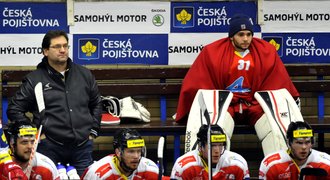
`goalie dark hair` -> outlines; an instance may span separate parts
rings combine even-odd
[[[200,145],[204,147],[207,143],[207,139],[208,125],[205,124],[201,126],[197,134],[197,141],[202,144]],[[211,135],[226,135],[223,130],[219,125],[211,125]],[[224,142],[224,146],[226,146],[226,142]]]

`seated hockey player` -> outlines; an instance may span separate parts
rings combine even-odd
[[[272,153],[265,157],[261,163],[259,170],[259,179],[298,179],[303,174],[300,174],[303,168],[314,168],[310,171],[315,171],[320,170],[316,168],[322,169],[329,175],[323,178],[326,179],[330,179],[330,155],[324,152],[318,151],[312,148],[314,141],[313,135],[313,131],[310,125],[306,122],[291,122],[288,128],[286,137],[289,148],[286,150],[281,150],[277,152]],[[320,177],[314,177],[306,176],[305,179],[323,179]],[[319,172],[312,173],[314,176],[322,174],[317,173]]]
[[[4,133],[2,128],[1,119],[0,120],[0,180],[6,180],[10,179],[17,180],[26,180],[28,179],[24,173],[21,167],[14,162],[13,162],[11,157],[9,153],[9,147]]]
[[[146,149],[145,145],[144,140],[139,133],[135,130],[125,128],[117,131],[115,137],[114,135],[113,147],[115,151],[115,154],[111,154],[95,162],[86,169],[81,179],[91,180],[89,179],[105,179],[109,180],[126,179],[142,180],[143,179],[158,179],[159,168],[157,166],[153,161],[145,157]]]
[[[226,90],[233,93],[233,97],[227,110],[227,114],[224,122],[219,123],[230,139],[232,135],[234,124],[238,125],[242,124],[247,125],[254,126],[259,139],[262,143],[263,151],[265,155],[281,149],[286,148],[285,137],[281,138],[282,131],[277,129],[285,129],[284,135],[287,127],[277,127],[272,126],[273,120],[277,121],[277,116],[282,117],[288,113],[288,111],[282,112],[282,116],[276,113],[265,114],[265,109],[255,97],[255,93],[259,91],[267,91],[283,89],[287,90],[291,98],[295,99],[299,105],[299,93],[292,82],[288,73],[274,46],[268,42],[254,36],[254,26],[251,18],[243,14],[237,14],[230,18],[228,37],[220,39],[205,46],[192,65],[183,80],[178,102],[176,114],[175,118],[178,123],[185,124],[191,120],[187,118],[190,112],[195,97],[198,90],[202,89],[215,90]],[[198,122],[200,120],[196,116]],[[267,124],[267,128],[263,127]]]
[[[9,145],[10,149],[10,153],[12,160],[20,166],[25,174],[30,173],[30,179],[40,179],[59,180],[59,175],[56,167],[52,160],[45,156],[35,151],[35,157],[30,161],[30,157],[33,151],[35,139],[37,133],[37,129],[33,123],[29,121],[15,121],[8,124],[8,128],[5,132]],[[31,166],[32,170],[29,172],[28,168],[29,164]]]
[[[234,152],[226,150],[226,136],[223,130],[220,126],[216,125],[211,125],[211,133],[212,159],[212,180],[229,179],[249,179],[250,175],[249,174],[248,166],[246,160],[240,155]],[[209,168],[208,167],[208,148],[207,139],[208,125],[202,125],[199,130],[197,135],[198,141],[198,149],[189,152],[183,155],[177,159],[173,167],[171,174],[171,179],[185,180],[196,179],[208,179]]]

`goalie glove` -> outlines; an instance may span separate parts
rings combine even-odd
[[[130,118],[135,119],[139,122],[150,122],[150,113],[142,104],[135,101],[134,100],[134,99],[129,96],[122,99],[120,99],[121,113],[121,118]]]

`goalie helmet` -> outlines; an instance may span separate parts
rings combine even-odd
[[[211,125],[211,143],[224,143],[224,146],[226,146],[226,135],[223,130],[219,125]],[[208,125],[204,124],[200,127],[198,134],[197,132],[197,141],[202,144],[201,145],[203,148],[207,143],[207,139]]]
[[[119,148],[122,150],[125,148],[145,147],[144,139],[141,136],[137,131],[132,129],[126,128],[119,130],[115,134],[113,142],[114,149]]]
[[[35,125],[31,122],[29,121],[15,121],[10,123],[9,122],[7,130],[5,132],[7,140],[12,143],[16,144],[17,140],[18,137],[31,136],[35,136],[37,133],[37,129]]]
[[[289,143],[289,145],[291,145],[294,139],[299,138],[309,138],[310,136],[312,144],[314,143],[313,132],[311,127],[307,122],[301,121],[297,121],[295,122],[291,122],[288,127],[287,132],[287,139]]]

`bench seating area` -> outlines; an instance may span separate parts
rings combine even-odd
[[[180,157],[180,136],[185,134],[185,126],[175,123],[171,117],[175,112],[175,108],[169,109],[168,103],[176,103],[179,95],[182,81],[190,66],[118,66],[113,67],[101,68],[90,68],[98,82],[101,94],[105,96],[110,95],[120,98],[131,96],[138,101],[145,102],[149,99],[156,101],[158,105],[152,109],[147,105],[143,103],[151,113],[152,119],[151,123],[143,124],[124,124],[113,126],[101,126],[101,136],[113,135],[116,129],[124,127],[135,128],[143,135],[158,136],[174,136],[174,158]],[[302,113],[306,121],[310,122],[315,132],[318,133],[318,147],[321,151],[324,147],[324,133],[330,133],[330,122],[328,116],[326,116],[325,101],[325,97],[329,97],[330,87],[330,82],[327,78],[330,74],[330,64],[288,64],[286,67],[296,87],[301,94],[302,104]],[[18,88],[22,79],[32,69],[26,70],[9,70],[3,69],[1,73],[2,83],[2,119],[7,122],[6,112],[8,100],[15,92]],[[241,125],[235,127],[234,134],[254,134],[255,132],[253,127]],[[317,100],[316,106],[318,112],[310,115],[311,106],[305,106],[311,98]]]

